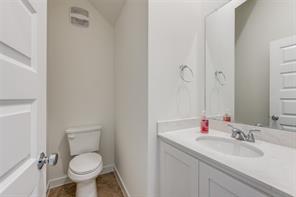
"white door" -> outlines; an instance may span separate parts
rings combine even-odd
[[[40,153],[46,151],[46,112],[45,105],[46,86],[45,82],[46,78],[46,14],[47,4],[46,0],[0,0],[0,197],[22,197],[33,196],[40,197],[45,196],[45,183],[46,167],[38,171],[37,164],[37,159]]]
[[[198,160],[184,153],[165,143],[161,142],[160,153],[160,194],[161,197],[198,197]]]
[[[275,41],[272,42],[270,46],[270,117],[271,127],[293,131],[296,131],[296,34],[295,36]]]

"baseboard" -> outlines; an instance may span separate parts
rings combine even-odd
[[[124,197],[131,197],[131,196],[128,191],[119,172],[115,164],[114,169],[114,173],[118,183],[119,183],[119,185],[123,193]]]
[[[50,179],[48,182],[47,190],[49,194],[49,190],[54,188],[57,187],[67,184],[71,183],[72,182],[68,177],[67,175],[53,179]],[[114,171],[114,166],[116,165],[112,164],[108,164],[110,165],[105,165],[103,168],[102,172],[100,173],[101,175],[104,174],[109,173]]]
[[[52,189],[53,188],[61,186],[72,182],[68,177],[67,175],[64,176],[52,179],[51,178],[48,182],[48,190]]]
[[[113,164],[107,164],[109,165],[105,165],[103,168],[102,172],[99,174],[101,175],[109,173],[114,171],[114,169],[115,165]]]

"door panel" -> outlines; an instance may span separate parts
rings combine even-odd
[[[226,188],[221,185],[220,184],[215,182],[214,180],[210,179],[209,182],[209,192],[210,192],[209,196],[213,197],[217,196],[216,197],[220,196],[218,197],[236,197],[238,196],[234,194]]]
[[[296,71],[294,74],[294,72],[292,73],[286,73],[288,74],[284,73],[282,75],[282,88],[285,89],[296,88]]]
[[[37,87],[38,89],[38,73],[35,69],[27,68],[21,63],[9,58],[2,55],[2,58],[0,55],[0,68],[1,72],[0,85],[0,100],[10,100],[16,98],[21,98],[21,100],[34,100],[37,96],[38,92]]]
[[[31,58],[32,51],[31,50],[32,35],[32,31],[34,31],[33,22],[35,16],[32,11],[28,9],[25,5],[23,1],[19,0],[1,0],[0,15],[0,25],[1,29],[0,38],[2,45],[12,50],[16,53],[19,53],[29,59]],[[26,1],[28,0],[23,0]]]
[[[32,195],[32,194],[36,187],[37,189],[36,185],[39,185],[39,179],[34,179],[33,181],[32,177],[38,177],[40,172],[36,171],[36,161],[33,159],[31,159],[26,161],[26,162],[22,164],[22,167],[17,168],[7,179],[0,184],[4,185],[2,184],[7,184],[5,188],[6,189],[0,192],[2,192],[0,196],[3,197],[15,197],[13,196],[20,197],[31,196],[38,197],[42,197],[42,196],[38,191],[38,195]],[[13,184],[10,183],[13,182]],[[32,181],[27,181],[30,180]],[[31,189],[34,188],[33,190]]]
[[[296,46],[294,44],[291,46],[283,47],[283,63],[289,62],[292,61],[296,61]]]
[[[201,162],[199,164],[199,195],[202,197],[268,197],[268,195],[261,192],[231,177],[224,173]]]
[[[198,197],[198,160],[184,153],[165,143],[161,143],[161,160],[160,158],[161,166],[160,170],[161,174],[161,197]]]
[[[289,62],[291,63],[287,63],[282,67],[280,67],[280,72],[283,73],[288,73],[292,70],[296,70],[296,63],[294,62]]]
[[[16,166],[22,161],[26,161],[30,156],[30,142],[31,130],[30,119],[31,121],[30,112],[30,106],[21,106],[21,104],[18,110],[16,106],[10,107],[11,113],[5,114],[1,113],[1,107],[0,110],[0,123],[1,127],[0,136],[0,177],[7,173]],[[6,108],[8,106],[1,106],[2,108]]]
[[[296,100],[285,100],[287,101],[282,101],[282,111],[283,115],[292,115],[296,116]]]
[[[40,171],[37,168],[37,159],[40,153],[46,151],[45,109],[46,73],[45,74],[46,65],[46,0],[1,0],[0,3],[0,197],[13,196],[22,196],[20,197],[32,196],[41,197],[45,195],[45,168]]]

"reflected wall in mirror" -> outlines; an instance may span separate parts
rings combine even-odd
[[[296,132],[296,0],[232,0],[227,2],[223,6],[206,17],[206,99],[206,108],[208,116],[215,119],[223,120],[223,117],[230,116],[232,122],[287,130]]]

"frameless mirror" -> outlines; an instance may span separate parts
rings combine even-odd
[[[296,0],[232,0],[226,2],[224,5],[206,17],[206,41],[205,45],[206,49],[206,110],[209,117],[220,120],[285,130],[290,131],[296,131]]]

